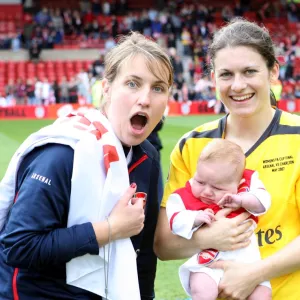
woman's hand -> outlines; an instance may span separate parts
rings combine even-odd
[[[195,219],[194,223],[194,227],[196,227],[202,225],[204,223],[208,224],[209,226],[215,219],[214,212],[210,209],[206,209],[204,210],[200,210],[196,216]]]
[[[137,184],[133,183],[118,202],[113,209],[109,217],[110,231],[110,240],[114,240],[128,238],[132,236],[136,235],[140,233],[144,226],[144,222],[145,216],[143,206],[143,199],[133,198],[133,196],[136,191],[136,185]],[[97,222],[92,224],[94,229],[97,241],[100,247],[108,242],[108,224],[106,220],[101,222]]]
[[[109,217],[109,220],[111,228],[111,236],[112,240],[127,238],[136,235],[140,233],[144,226],[144,221],[145,217],[143,205],[143,199],[133,198],[133,196],[136,191],[136,185],[134,182],[128,189],[113,209]],[[130,200],[132,200],[130,204]]]
[[[207,248],[211,248],[216,249],[220,251],[225,251],[234,250],[246,247],[250,243],[249,239],[253,232],[253,231],[248,229],[252,226],[253,222],[254,221],[250,220],[244,223],[245,219],[246,221],[250,215],[247,211],[231,219],[225,218],[233,209],[223,209],[215,215],[216,221],[212,222],[209,227],[205,226],[194,233],[196,240],[199,235],[199,239],[203,242],[201,244],[207,245]]]
[[[258,281],[259,276],[257,275],[257,271],[255,268],[256,265],[230,261],[218,261],[211,264],[209,268],[220,268],[224,270],[224,274],[219,284],[219,297],[223,299],[245,300],[254,290],[261,282]]]
[[[170,229],[169,223],[166,212],[166,209],[162,207],[160,211],[158,223],[156,229],[154,247],[155,252],[159,259],[164,260],[181,259],[190,257],[202,249],[206,249],[213,248],[222,251],[234,250],[245,247],[250,243],[249,239],[253,231],[248,229],[252,226],[252,219],[248,222],[243,223],[250,215],[249,213],[245,212],[231,219],[227,219],[226,217],[233,209],[223,209],[215,215],[216,221],[212,222],[209,226],[201,226],[198,230],[193,233],[192,239],[188,240],[178,236],[174,235]]]

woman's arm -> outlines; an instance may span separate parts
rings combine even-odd
[[[246,299],[261,282],[273,279],[274,278],[291,273],[300,269],[300,237],[298,237],[285,247],[273,255],[263,260],[250,264],[227,261],[218,261],[212,264],[211,267],[216,268],[222,268],[224,271],[224,275],[219,285],[220,297],[223,298]]]
[[[8,264],[15,267],[41,269],[65,263],[76,257],[87,254],[98,255],[100,247],[108,243],[108,237],[109,229],[107,221],[96,222],[92,224],[88,222],[67,228],[67,222],[71,189],[71,183],[73,160],[73,150],[67,146],[50,144],[34,151],[25,158],[18,173],[18,195],[10,213],[6,226],[2,241],[4,245]],[[142,200],[133,201],[133,205],[128,205],[137,187],[131,185],[114,208],[109,217],[111,241],[136,235],[141,231],[144,225],[144,213]]]
[[[179,236],[175,235],[171,232],[165,208],[161,207],[155,235],[154,246],[155,254],[162,260],[166,260],[181,259],[190,257],[196,253],[201,249],[205,249],[212,248],[225,251],[228,250],[233,250],[245,247],[249,244],[249,238],[253,232],[251,231],[246,232],[252,225],[252,221],[242,223],[248,218],[250,214],[245,212],[232,219],[228,219],[224,217],[232,210],[226,209],[219,212],[216,216],[216,221],[209,226],[203,226],[194,232],[192,239],[188,240]]]
[[[300,235],[285,247],[273,255],[261,261],[257,264],[257,268],[260,275],[259,277],[263,280],[267,280],[291,273],[300,269]]]
[[[67,228],[67,221],[69,202],[71,190],[71,182],[73,159],[73,150],[67,146],[50,144],[45,146],[37,148],[25,157],[20,167],[18,174],[18,185],[17,189],[18,193],[14,204],[12,207],[3,233],[2,242],[7,259],[7,263],[15,267],[41,269],[55,265],[65,263],[75,257],[87,254],[98,254],[99,250],[94,231],[91,223],[85,223]]]

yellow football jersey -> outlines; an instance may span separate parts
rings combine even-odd
[[[261,253],[262,258],[266,257],[274,253],[300,235],[300,179],[300,117],[277,109],[271,123],[261,137],[246,154],[246,168],[258,171],[261,180],[272,197],[272,202],[271,207],[267,213],[259,218],[259,222],[256,232]],[[200,126],[183,136],[174,149],[171,155],[171,163],[169,173],[169,177],[166,184],[162,205],[164,208],[169,195],[175,190],[185,185],[186,181],[190,179],[196,171],[197,161],[200,153],[207,143],[213,139],[223,137],[226,123],[226,117]],[[300,278],[300,270],[291,274],[274,279],[271,281],[274,300],[300,300],[300,290],[299,286]]]

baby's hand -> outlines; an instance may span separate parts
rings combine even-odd
[[[225,194],[222,199],[218,202],[218,205],[221,207],[234,208],[238,208],[242,207],[242,196],[238,194]]]
[[[197,215],[195,219],[194,225],[195,227],[199,226],[204,223],[208,224],[209,225],[213,222],[211,221],[215,221],[215,217],[214,212],[210,209],[206,209],[204,210],[200,210]]]

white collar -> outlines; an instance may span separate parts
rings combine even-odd
[[[131,146],[129,151],[126,157],[127,165],[129,165],[130,164],[132,160],[133,154],[132,146]]]

